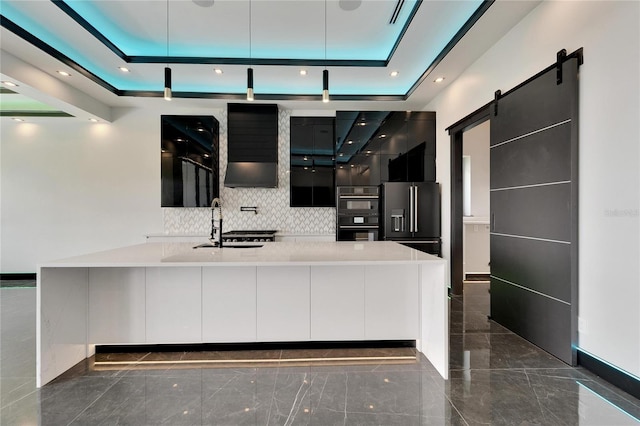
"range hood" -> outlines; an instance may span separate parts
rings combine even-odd
[[[278,116],[278,109],[276,104],[260,104],[256,105],[244,104],[228,104],[228,162],[224,183],[224,187],[255,187],[272,188],[277,187]]]
[[[228,162],[224,183],[225,187],[264,187],[273,188],[277,187],[277,163],[255,162]]]

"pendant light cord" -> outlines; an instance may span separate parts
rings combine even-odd
[[[167,0],[166,7],[166,52],[167,68],[169,64],[169,0]]]
[[[250,67],[252,64],[252,4],[251,0],[249,0],[249,55]]]
[[[325,68],[326,70],[327,52],[327,0],[325,0],[324,5],[324,48],[325,64]]]

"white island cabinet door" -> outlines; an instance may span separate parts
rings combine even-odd
[[[256,267],[204,267],[202,289],[203,341],[208,343],[225,342],[256,342]]]
[[[364,266],[311,266],[311,340],[364,340],[365,334],[364,281],[365,277]]]
[[[89,268],[89,342],[93,344],[145,344],[145,268]]]
[[[202,342],[201,321],[201,267],[148,267],[146,271],[146,337],[147,343],[198,343]]]
[[[310,266],[266,266],[268,267],[257,267],[257,341],[302,341],[310,339]]]
[[[413,340],[419,338],[419,293],[418,288],[419,282],[418,265],[379,265],[365,267],[365,335],[367,340]]]

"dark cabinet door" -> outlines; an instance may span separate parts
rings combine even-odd
[[[408,180],[412,180],[429,182],[435,182],[436,178],[436,168],[435,164],[436,158],[435,127],[435,113],[431,112],[421,112],[419,113],[412,113],[412,117],[408,124],[408,151],[410,156],[408,165],[409,173]],[[421,165],[421,169],[417,172],[413,169],[414,165]],[[419,160],[416,156],[420,156]]]
[[[290,188],[291,192],[290,207],[330,207],[335,206],[335,182],[334,117],[292,117],[290,121]]]
[[[219,122],[212,116],[191,116],[161,115],[161,207],[206,207],[210,206],[212,199],[219,196]]]

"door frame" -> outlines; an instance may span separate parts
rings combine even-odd
[[[463,266],[463,252],[464,248],[463,235],[463,170],[462,166],[463,148],[463,133],[490,119],[490,107],[494,102],[490,102],[483,106],[447,128],[450,136],[450,192],[451,199],[450,220],[450,273],[451,293],[455,295],[462,295],[464,275]]]

